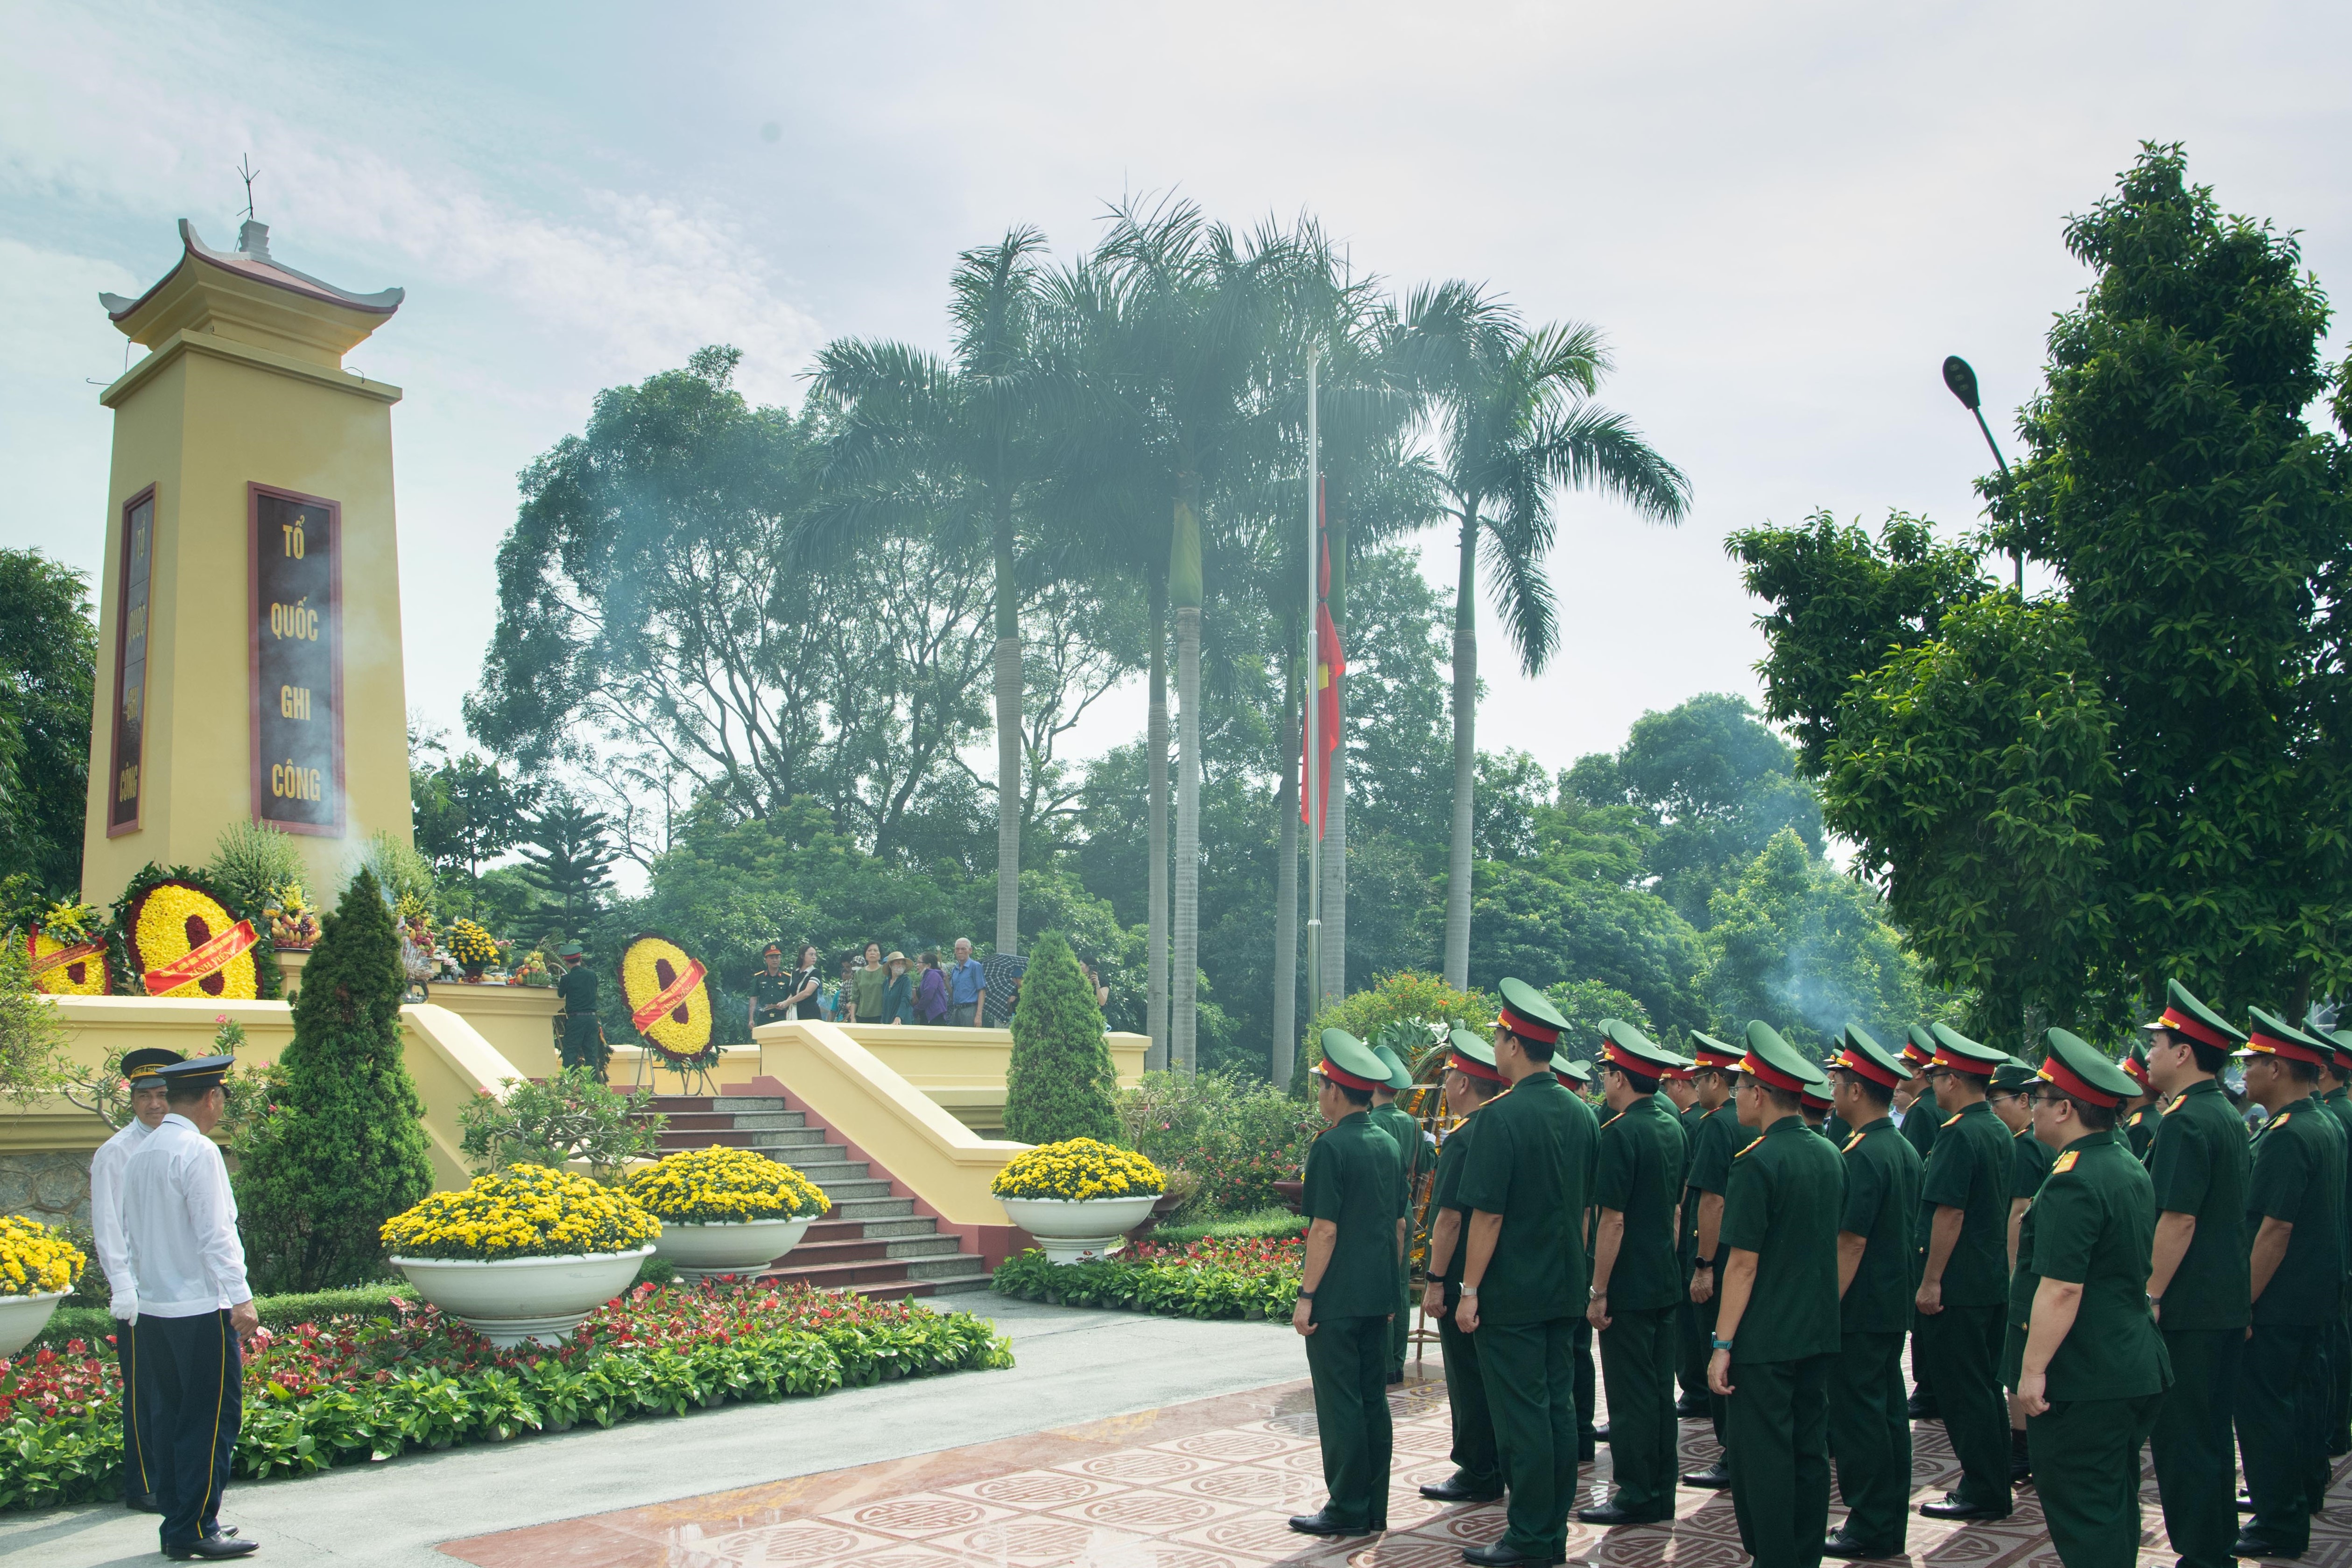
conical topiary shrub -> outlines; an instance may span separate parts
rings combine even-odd
[[[326,917],[293,1009],[294,1037],[277,1064],[281,1085],[252,1137],[242,1145],[235,1186],[244,1228],[252,1244],[255,1289],[305,1291],[354,1285],[383,1272],[379,1228],[427,1196],[434,1184],[420,1097],[404,1063],[398,1020],[404,982],[392,913],[374,876],[363,868],[348,886],[335,913]]]
[[[1114,1103],[1117,1085],[1100,1009],[1070,947],[1058,934],[1045,934],[1031,951],[1011,1026],[1013,1040],[1006,1083],[1005,1132],[1009,1138],[1035,1145],[1087,1136],[1113,1145],[1123,1141]]]

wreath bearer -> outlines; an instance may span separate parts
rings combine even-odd
[[[594,972],[583,963],[584,950],[577,941],[567,941],[556,948],[556,956],[565,968],[555,988],[562,1003],[562,1033],[559,1052],[564,1069],[587,1068],[602,1078],[609,1053],[604,1042],[598,1014],[598,983]]]
[[[1404,1243],[1403,1191],[1396,1143],[1369,1120],[1373,1088],[1389,1071],[1369,1046],[1342,1030],[1327,1028],[1321,1038],[1323,1060],[1317,1067],[1318,1108],[1328,1126],[1309,1147],[1300,1207],[1309,1223],[1294,1328],[1305,1337],[1328,1499],[1322,1511],[1288,1520],[1291,1530],[1315,1536],[1357,1535],[1384,1531],[1393,1433],[1385,1390],[1389,1320],[1397,1309],[1397,1271]]]

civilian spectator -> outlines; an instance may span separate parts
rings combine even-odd
[[[829,1020],[840,1023],[854,1021],[852,1017],[856,967],[854,958],[845,956],[841,962],[838,982],[824,996],[824,1014]]]
[[[881,950],[877,943],[868,943],[866,947],[864,966],[856,972],[854,981],[854,1012],[852,1021],[862,1023],[877,1023],[883,1020],[883,997],[887,987],[887,977],[881,961]]]
[[[950,1009],[947,977],[940,967],[940,953],[935,949],[926,949],[922,955],[922,972],[916,991],[915,1010],[918,1022],[935,1026],[947,1021]]]
[[[953,946],[954,962],[949,975],[950,1009],[950,1024],[960,1027],[980,1027],[986,996],[986,981],[982,965],[971,956],[971,944],[968,938],[958,938]]]
[[[1026,959],[1018,956],[996,954],[982,962],[982,982],[986,999],[982,1011],[982,1022],[989,1027],[1008,1027],[1018,1000],[1020,981],[1025,970]]]
[[[814,1020],[822,1015],[823,1010],[819,997],[823,980],[820,951],[813,945],[804,945],[797,956],[788,992],[788,1009],[782,1015],[784,1019]]]
[[[1098,1009],[1107,1008],[1109,992],[1108,987],[1101,983],[1097,969],[1090,964],[1081,964],[1089,987],[1093,989]]]
[[[881,1003],[880,1021],[892,1024],[909,1024],[913,1022],[913,980],[908,970],[908,961],[903,952],[894,949],[884,960],[887,974]]]

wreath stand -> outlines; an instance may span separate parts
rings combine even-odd
[[[709,1076],[709,1068],[719,1059],[716,1047],[693,1056],[678,1057],[640,1036],[641,1050],[631,1088],[648,1088],[658,1093],[658,1071],[666,1067],[680,1078],[678,1094],[717,1098],[721,1091]]]

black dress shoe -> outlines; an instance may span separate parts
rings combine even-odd
[[[1674,1407],[1675,1416],[1679,1418],[1705,1417],[1710,1414],[1707,1401],[1702,1396],[1685,1395],[1677,1400]]]
[[[2255,1507],[2249,1494],[2241,1490],[2235,1497],[2235,1511],[2242,1514],[2252,1514],[2255,1511]]]
[[[1731,1475],[1725,1461],[1719,1459],[1706,1469],[1682,1474],[1679,1478],[1681,1485],[1700,1490],[1727,1490],[1732,1484]]]
[[[1597,1457],[1597,1443],[1584,1442],[1580,1444],[1578,1457],[1579,1464],[1587,1464],[1594,1462]]]
[[[1920,1504],[1919,1511],[1924,1517],[1952,1521],[1993,1521],[2009,1517],[2008,1511],[1996,1511],[1965,1500],[1957,1494],[1948,1492],[1941,1500]]]
[[[1486,1568],[1514,1568],[1522,1564],[1553,1564],[1565,1563],[1565,1556],[1532,1555],[1522,1553],[1499,1540],[1487,1546],[1464,1548],[1461,1554],[1464,1561]]]
[[[1611,1424],[1607,1422],[1596,1423],[1593,1428],[1593,1438],[1596,1443],[1607,1443],[1611,1441]]]
[[[164,1555],[174,1560],[213,1560],[235,1558],[248,1555],[257,1551],[258,1543],[252,1541],[231,1538],[223,1534],[216,1533],[201,1539],[189,1545],[165,1548]]]
[[[1347,1536],[1360,1535],[1373,1532],[1370,1526],[1344,1524],[1331,1519],[1326,1510],[1308,1515],[1290,1517],[1287,1526],[1296,1532],[1315,1536]]]
[[[1906,1402],[1906,1411],[1909,1418],[1931,1420],[1939,1418],[1936,1401],[1930,1396],[1914,1393]]]
[[[1423,1498],[1443,1502],[1459,1502],[1471,1503],[1496,1500],[1503,1495],[1501,1488],[1486,1489],[1472,1485],[1464,1473],[1458,1471],[1444,1483],[1420,1486],[1417,1490]]]
[[[1654,1513],[1639,1514],[1612,1503],[1579,1508],[1575,1517],[1582,1522],[1608,1527],[1660,1522],[1660,1516]]]
[[[1900,1551],[1887,1552],[1875,1550],[1850,1538],[1841,1529],[1832,1531],[1823,1542],[1823,1556],[1843,1559],[1869,1559],[1890,1558],[1904,1555]]]
[[[2271,1559],[2297,1558],[2304,1554],[2300,1552],[2287,1552],[2278,1551],[2251,1531],[2240,1532],[2231,1550],[2234,1557]]]

